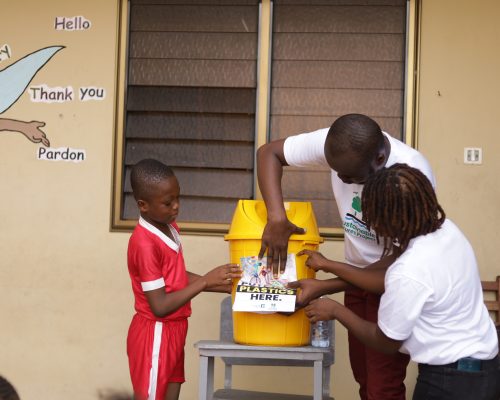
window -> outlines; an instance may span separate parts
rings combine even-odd
[[[403,128],[403,119],[406,25],[406,1],[310,1],[276,0],[274,7],[270,133],[270,139],[284,138],[290,135],[329,127],[337,117],[349,113],[359,113],[368,115],[377,121],[383,130],[401,139]],[[309,170],[288,168],[283,175],[284,199],[312,201],[319,225],[323,227],[340,227],[341,223],[331,188],[330,169]]]
[[[181,185],[182,206],[179,222],[184,231],[211,233],[227,231],[237,200],[259,197],[255,174],[254,161],[256,148],[266,141],[330,126],[336,117],[349,112],[364,113],[377,120],[383,129],[397,137],[402,137],[405,123],[405,73],[407,31],[407,4],[406,0],[322,1],[278,0],[274,1],[216,0],[175,1],[171,0],[123,0],[119,74],[118,79],[113,229],[129,229],[136,224],[137,213],[129,182],[130,167],[142,158],[156,158],[173,167]],[[287,201],[312,201],[323,235],[339,236],[341,223],[333,201],[328,170],[288,170],[283,177],[284,196]]]

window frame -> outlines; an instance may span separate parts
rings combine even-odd
[[[125,102],[127,89],[129,21],[130,9],[130,0],[118,0],[116,56],[116,80],[115,84],[113,156],[110,231],[132,231],[138,221],[121,218],[123,204],[124,182],[125,122]],[[255,119],[255,144],[256,148],[268,142],[270,115],[271,75],[271,66],[273,6],[272,0],[261,0],[259,4],[259,15],[256,110]],[[418,90],[419,40],[420,24],[419,17],[421,5],[421,0],[406,0],[406,49],[404,86],[403,141],[414,148],[418,144],[416,115],[418,115]],[[214,235],[219,236],[228,233],[230,224],[222,223],[204,223],[178,222],[183,233],[195,235]],[[332,240],[343,240],[344,236],[342,227],[320,227],[320,233],[322,237]],[[262,196],[258,186],[256,174],[256,162],[254,162],[254,187],[255,199],[261,200]]]

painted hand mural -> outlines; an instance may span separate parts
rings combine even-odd
[[[59,51],[65,46],[52,46],[41,49],[29,54],[21,59],[8,66],[0,71],[0,115],[7,110],[14,104],[24,92],[39,70]],[[0,118],[0,132],[6,131],[22,133],[27,139],[35,143],[41,143],[46,146],[50,146],[50,142],[46,135],[41,128],[45,126],[45,122],[37,121],[29,121],[29,122],[11,119]]]

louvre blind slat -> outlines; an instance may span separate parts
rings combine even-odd
[[[133,4],[131,8],[131,23],[130,27],[131,31],[192,32],[257,32],[257,17],[256,6],[245,6],[247,5],[235,6],[230,5],[222,6],[215,4],[186,5],[177,3],[173,5],[137,5]]]
[[[255,41],[255,34],[243,32],[239,33],[195,32],[132,32],[130,36],[130,58],[192,59],[231,60],[255,60],[257,52],[257,44]],[[225,42],[224,46],[220,45]]]
[[[403,60],[404,52],[404,34],[361,34],[351,33],[347,34],[319,33],[307,33],[303,34],[295,33],[275,33],[274,38],[273,60],[287,60],[326,61],[397,61],[399,62]]]
[[[357,32],[368,33],[404,33],[405,25],[406,12],[404,7],[385,7],[370,5],[357,5],[351,4],[347,6],[330,4],[326,5],[318,5],[310,2],[314,4],[300,5],[282,5],[278,3],[275,8],[279,8],[279,16],[276,20],[274,28],[275,32],[294,32],[303,33],[318,32],[341,33]],[[398,1],[400,6],[402,1]]]
[[[402,86],[403,66],[402,62],[369,62],[335,61],[317,61],[313,64],[303,65],[305,61],[275,61],[273,64],[273,87],[288,88],[318,88],[325,89],[329,88],[344,89],[358,88],[373,89],[393,89],[400,90]]]
[[[290,135],[290,132],[298,133],[309,132],[320,128],[329,127],[334,120],[340,116],[340,115],[333,114],[328,116],[304,116],[274,115],[271,121],[271,126],[270,131],[275,133],[275,139],[282,139]],[[372,115],[387,132],[399,132],[402,125],[402,117],[381,117]]]
[[[255,114],[255,89],[245,89],[237,88],[233,89],[221,88],[211,88],[197,87],[195,88],[181,87],[129,86],[127,107],[128,111],[151,111],[184,112],[238,114]]]
[[[198,168],[216,168],[249,169],[253,169],[253,143],[225,142],[191,141],[129,141],[126,146],[126,155],[125,160],[126,164],[134,164],[145,158],[155,158],[173,167],[178,166]],[[221,182],[221,184],[232,184],[229,182]]]
[[[127,119],[126,138],[161,139],[182,139],[205,140],[222,140],[243,141],[252,142],[254,139],[254,126],[255,124],[253,116],[249,114],[229,114],[231,115],[218,114],[170,113],[158,113],[156,114],[141,112],[134,113],[130,112]]]
[[[227,87],[242,88],[252,88],[256,86],[256,78],[255,74],[256,66],[256,61],[236,60],[177,60],[155,59],[132,59],[129,64],[129,81],[131,85],[158,86]]]
[[[253,176],[250,171],[210,169],[188,169],[175,167],[174,170],[182,188],[181,193],[184,196],[204,196],[216,198],[239,198],[242,194],[248,197],[252,196]],[[129,180],[130,174],[130,167],[126,168],[126,179],[125,192],[128,193],[132,192]],[[224,185],[223,182],[232,182],[232,185]]]
[[[362,88],[356,89],[313,89],[291,88],[275,88],[272,93],[272,111],[273,115],[316,115],[325,116],[337,114],[341,115],[349,113],[360,113],[364,114],[394,117],[400,117],[402,114],[402,89],[372,90],[366,90]]]

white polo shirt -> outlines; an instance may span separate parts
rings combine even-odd
[[[498,352],[498,342],[496,330],[483,301],[483,295],[475,255],[469,242],[452,221],[446,220],[440,229],[430,234],[417,237],[411,241],[406,251],[389,267],[385,279],[385,292],[382,296],[378,314],[378,325],[385,335],[392,339],[405,341],[399,351],[409,354],[414,362],[438,365],[448,364],[466,356],[484,360],[493,358]]]
[[[331,170],[331,179],[333,192],[342,221],[345,235],[345,259],[347,263],[360,267],[364,267],[379,260],[383,250],[383,243],[377,244],[375,234],[372,230],[368,230],[363,220],[361,209],[361,197],[363,185],[355,184],[345,184],[338,177],[336,171]],[[291,166],[300,167],[308,167],[321,166],[330,168],[325,158],[324,147],[329,127],[312,132],[288,137],[284,143],[284,154],[286,162]],[[391,148],[389,157],[386,164],[386,168],[397,163],[404,163],[420,170],[428,177],[434,187],[435,180],[428,162],[421,153],[384,132],[389,141]]]

